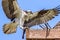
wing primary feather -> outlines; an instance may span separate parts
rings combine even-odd
[[[60,9],[60,5],[55,8]]]
[[[59,14],[60,12],[60,5],[55,8],[54,9],[55,11],[56,9]]]
[[[16,0],[2,0],[2,6],[5,13],[8,18],[11,19],[15,17],[12,15],[14,11],[13,2],[14,1]]]
[[[56,15],[60,14],[60,5],[55,8],[46,10],[42,10],[35,13],[38,15],[34,17],[24,24],[29,27],[32,26],[37,25],[35,24],[39,25],[37,24],[42,24],[48,22],[48,21],[53,19]],[[33,14],[34,14],[34,13],[33,12]]]

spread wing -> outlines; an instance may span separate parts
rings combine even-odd
[[[11,19],[15,18],[17,16],[14,15],[15,11],[19,9],[20,12],[20,9],[18,5],[16,0],[2,0],[2,6],[5,13],[8,18]],[[18,14],[17,13],[17,15],[18,15]]]
[[[14,0],[2,0],[2,6],[5,13],[8,18],[11,19],[12,17],[13,11],[14,13],[13,1]]]
[[[51,9],[38,11],[39,12],[34,12],[28,22],[27,20],[24,25],[25,26],[31,27],[32,26],[40,24],[45,23],[52,19],[60,13],[60,7],[58,5],[58,7]]]

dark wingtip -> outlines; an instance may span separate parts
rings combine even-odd
[[[59,14],[60,12],[60,5],[54,8],[54,9],[58,11]]]

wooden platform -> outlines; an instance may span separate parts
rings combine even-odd
[[[35,39],[33,40],[37,39],[39,40],[42,39],[48,39],[46,40],[50,39],[54,39],[52,40],[56,39],[60,39],[60,29],[51,29],[50,32],[49,31],[47,35],[46,30],[26,30],[26,39]],[[47,37],[45,36],[48,35]]]
[[[50,29],[50,32],[49,30],[47,34],[46,29],[45,30],[39,29],[40,30],[35,30],[31,29],[33,30],[29,29],[26,29],[26,40],[60,40],[60,23],[59,25],[52,29]]]

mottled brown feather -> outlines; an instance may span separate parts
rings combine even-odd
[[[11,19],[15,17],[13,15],[14,11],[13,1],[16,1],[14,0],[2,0],[2,6],[5,13],[8,18]]]
[[[32,26],[45,23],[54,18],[56,14],[57,16],[58,12],[56,9],[50,9],[48,10],[42,10],[38,12],[36,12],[37,14],[38,15],[32,18],[33,19],[29,19],[29,21],[26,21],[24,25],[25,26],[31,27]],[[33,14],[33,16],[34,16],[34,15]]]

